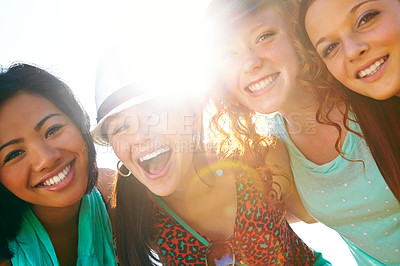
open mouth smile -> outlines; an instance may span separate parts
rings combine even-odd
[[[45,186],[43,187],[52,186],[61,183],[68,175],[71,169],[72,165],[72,163],[69,163],[62,171],[56,175],[47,179],[43,182],[42,182],[37,186]]]
[[[388,59],[389,55],[387,55],[382,58],[374,62],[368,67],[362,70],[357,73],[357,78],[364,78],[372,75],[376,73],[386,61]]]
[[[261,91],[265,89],[273,82],[274,82],[279,75],[279,72],[272,74],[264,78],[259,81],[253,83],[246,87],[245,89],[252,93],[255,93]]]
[[[172,154],[172,149],[168,146],[161,146],[163,147],[157,149],[142,156],[137,159],[137,161],[140,167],[147,173],[151,175],[156,175],[163,171],[166,167]]]

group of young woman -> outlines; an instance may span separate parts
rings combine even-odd
[[[97,125],[90,135],[88,117],[65,84],[44,70],[27,64],[15,64],[0,74],[0,209],[0,265],[150,265],[157,261],[165,265],[330,265],[319,253],[309,248],[290,228],[288,221],[322,222],[337,231],[348,245],[359,265],[400,265],[400,124],[400,79],[396,67],[400,54],[400,0],[301,0],[213,0],[205,15],[214,27],[212,66],[214,75],[207,98],[182,97],[163,91],[162,82],[157,89],[151,81],[137,82],[138,77],[120,65],[106,63],[96,86]],[[96,167],[93,139],[100,144],[111,145],[120,161],[115,175]],[[204,145],[208,126],[203,121],[204,108],[210,99],[215,111],[210,124],[219,145]],[[268,115],[270,132],[260,132],[257,118],[259,113]],[[178,81],[180,73],[171,71]]]

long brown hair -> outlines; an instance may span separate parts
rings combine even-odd
[[[350,106],[362,131],[362,136],[365,140],[380,171],[386,182],[398,201],[400,201],[400,102],[400,98],[395,96],[389,99],[379,101],[356,93],[348,89],[341,84],[330,74],[322,60],[316,52],[311,42],[308,37],[305,26],[305,17],[308,9],[315,0],[302,0],[300,4],[299,21],[299,39],[303,48],[303,54],[308,55],[306,59],[318,68],[307,71],[303,67],[302,76],[298,77],[305,83],[312,81],[320,82],[325,80],[332,89],[330,91],[336,91],[340,98],[338,102],[343,101],[347,108]],[[321,101],[321,106],[327,103]],[[322,94],[326,93],[322,90]]]
[[[21,63],[12,64],[9,68],[0,71],[0,106],[19,93],[23,92],[43,97],[51,102],[59,108],[64,114],[68,116],[79,130],[84,140],[88,155],[88,182],[85,194],[91,193],[98,179],[98,173],[96,161],[96,153],[92,138],[89,132],[90,122],[89,117],[75,97],[70,89],[62,80],[45,70],[33,65]],[[12,258],[14,255],[8,247],[8,241],[14,240],[21,227],[22,219],[30,205],[10,192],[4,185],[0,184],[0,260]]]
[[[152,219],[154,211],[154,207],[149,195],[149,190],[132,175],[127,177],[117,174],[114,186],[114,190],[112,195],[111,210],[111,216],[118,260],[120,265],[147,265],[151,264],[150,257],[156,260],[154,256],[151,252],[152,248]],[[120,169],[124,174],[129,172],[123,165]]]

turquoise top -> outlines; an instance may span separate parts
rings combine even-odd
[[[92,193],[84,196],[81,201],[79,216],[79,228],[78,257],[76,265],[80,266],[89,265],[93,266],[104,265],[116,265],[115,254],[113,244],[111,226],[110,221],[100,194],[95,187]],[[29,208],[22,222],[22,227],[15,240],[8,243],[15,255],[11,260],[12,264],[20,266],[30,265],[34,266],[39,265],[51,265],[58,266],[59,264],[56,254],[50,239],[46,231],[32,211]]]
[[[360,160],[364,162],[351,162],[339,156],[330,162],[322,165],[318,165],[306,159],[290,139],[282,116],[278,114],[274,118],[275,127],[274,132],[281,141],[286,144],[290,157],[290,161],[297,189],[304,205],[311,215],[321,222],[338,232],[348,245],[359,265],[384,265],[389,264],[400,265],[400,205],[384,180],[364,140],[351,132],[347,133],[342,149],[347,159]],[[349,127],[356,132],[361,132],[357,123],[350,121]]]

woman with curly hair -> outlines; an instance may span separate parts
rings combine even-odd
[[[216,65],[214,81],[216,85],[214,100],[217,112],[213,119],[216,130],[224,133],[231,140],[222,142],[221,150],[229,150],[230,143],[238,143],[248,151],[245,159],[252,161],[263,148],[262,137],[257,129],[256,113],[275,114],[272,118],[271,131],[287,146],[296,187],[304,205],[313,217],[338,232],[347,243],[359,263],[399,264],[400,232],[397,222],[400,217],[399,191],[398,142],[399,116],[397,99],[383,106],[376,107],[367,100],[360,100],[331,76],[313,49],[305,49],[298,20],[299,1],[281,0],[260,1],[216,0],[209,6],[208,17],[218,32],[214,37]],[[231,133],[227,131],[220,123],[229,117]],[[393,136],[388,132],[384,133],[386,124],[394,130]],[[271,147],[269,152],[276,152]]]

